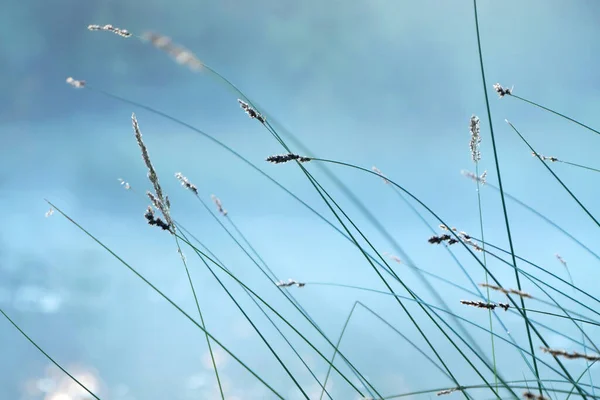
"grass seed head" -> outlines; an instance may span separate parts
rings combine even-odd
[[[103,26],[99,25],[88,25],[88,30],[93,31],[108,31],[125,38],[131,37],[132,35],[130,32],[125,29],[117,28],[109,24],[107,24]]]
[[[480,120],[477,116],[473,115],[470,120],[470,131],[471,135],[470,144],[470,148],[472,159],[476,164],[481,158],[481,154],[479,148],[481,142],[480,129]]]
[[[175,177],[181,182],[182,186],[183,186],[194,193],[194,194],[198,195],[198,191],[196,186],[189,181],[185,176],[183,176],[181,172],[177,172],[176,174],[175,172]]]
[[[277,155],[270,156],[266,158],[266,161],[277,164],[281,163],[285,163],[294,160],[296,160],[303,163],[306,162],[311,161],[311,158],[307,157],[300,156],[296,154],[290,153],[287,154]]]
[[[506,95],[512,95],[512,92],[514,88],[514,86],[511,88],[505,88],[501,85],[498,83],[497,83],[493,85],[494,90],[496,91],[500,98],[504,97]]]
[[[70,77],[68,77],[65,82],[75,88],[83,88],[85,85],[85,81],[81,80],[75,80],[74,78]]]

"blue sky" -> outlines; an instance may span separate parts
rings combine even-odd
[[[94,242],[57,213],[46,219],[46,197],[89,230],[195,316],[193,299],[173,241],[164,233],[146,225],[142,215],[148,203],[142,193],[150,187],[131,127],[131,112],[135,112],[164,189],[170,195],[174,217],[191,230],[241,278],[308,332],[306,325],[197,202],[172,176],[180,171],[198,186],[201,198],[210,203],[211,193],[219,196],[235,222],[279,277],[311,282],[333,282],[386,290],[359,252],[333,230],[259,174],[194,132],[134,106],[120,103],[91,90],[75,90],[64,83],[67,76],[84,80],[91,86],[151,106],[195,126],[235,149],[333,221],[332,215],[295,165],[269,165],[262,160],[283,150],[264,129],[241,112],[235,96],[208,74],[188,71],[151,46],[104,32],[87,32],[87,24],[112,24],[138,34],[151,30],[171,37],[234,83],[318,156],[377,168],[415,194],[450,224],[475,235],[479,228],[476,187],[459,172],[474,169],[469,152],[469,119],[473,113],[481,117],[481,170],[488,170],[488,182],[498,185],[478,61],[472,2],[404,1],[220,1],[7,1],[0,17],[1,35],[12,39],[0,42],[0,203],[5,213],[0,239],[0,306],[51,355],[75,372],[93,374],[99,397],[114,400],[215,398],[216,392],[203,335]],[[598,252],[597,228],[503,121],[508,118],[540,153],[597,168],[597,135],[511,98],[498,99],[491,86],[496,82],[515,87],[515,92],[599,128],[597,66],[600,4],[592,0],[567,1],[545,0],[492,2],[479,1],[481,34],[493,122],[505,190],[540,211]],[[451,385],[410,346],[367,312],[359,311],[349,326],[342,350],[386,394]],[[466,286],[470,284],[443,248],[428,245],[429,231],[388,186],[370,175],[331,166],[420,268]],[[209,330],[258,371],[287,398],[300,398],[297,390],[202,264],[186,250]],[[507,202],[516,253],[567,279],[564,268],[553,256],[558,252],[568,261],[575,284],[594,294],[597,260],[523,208]],[[5,321],[0,321],[0,399],[68,400],[52,393],[68,392],[66,378],[48,368],[48,361]],[[391,297],[339,288],[308,285],[292,292],[331,338],[337,338],[354,300],[364,301],[426,350],[422,339]],[[598,175],[561,164],[550,165],[593,214],[598,215]],[[227,356],[220,355],[228,398],[269,398],[268,392]],[[398,252],[314,164],[306,164],[382,252]],[[486,239],[504,248],[508,247],[498,191],[483,187],[482,196]],[[315,383],[239,288],[224,278],[312,394]],[[464,383],[480,383],[414,304],[410,305]],[[466,294],[432,280],[440,295],[461,315],[485,326],[488,313],[459,306]],[[509,378],[532,377],[516,352],[499,344],[498,362]],[[397,271],[424,300],[435,299],[410,269],[399,264]],[[524,325],[515,315],[499,314],[521,346],[527,346]],[[489,265],[505,287],[515,286],[513,271],[492,260]],[[454,251],[477,283],[485,274],[462,249]],[[313,352],[296,338],[292,340],[323,377],[326,367]],[[331,393],[342,398],[356,395],[336,376]],[[572,324],[540,317],[562,331],[575,335]],[[552,345],[581,351],[559,337],[544,333]],[[489,352],[489,335],[474,329],[470,331]],[[117,179],[128,181],[134,190],[125,191]],[[54,387],[43,386],[39,379],[59,381]]]

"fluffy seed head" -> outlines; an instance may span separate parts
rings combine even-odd
[[[85,81],[81,80],[75,80],[74,78],[70,77],[68,77],[65,82],[75,88],[83,88],[85,85]]]
[[[305,286],[305,283],[299,282],[295,280],[291,279],[289,279],[288,282],[280,281],[275,284],[279,287],[289,287],[295,285],[300,288]]]
[[[287,154],[277,155],[270,156],[266,158],[266,161],[277,164],[282,163],[288,162],[294,160],[296,160],[300,162],[306,162],[311,161],[311,158],[307,157],[300,156],[296,154],[290,153]]]
[[[541,154],[534,152],[532,152],[532,156],[535,157],[539,156],[543,161],[557,162],[560,161],[557,157],[549,156],[545,156]]]
[[[219,212],[220,213],[224,216],[227,216],[228,212],[223,207],[221,202],[219,198],[214,195],[211,195],[211,198],[215,204]]]
[[[502,87],[499,83],[497,83],[493,85],[494,90],[496,91],[500,98],[504,97],[506,95],[512,95],[512,92],[514,88],[514,85],[511,89]]]
[[[160,210],[170,231],[173,233],[175,232],[175,227],[170,216],[170,205],[168,199],[168,197],[164,196],[162,189],[159,182],[158,177],[150,159],[147,149],[143,141],[142,136],[136,116],[132,113],[132,124],[135,137],[142,154],[142,158],[148,170],[148,178],[154,187],[155,193],[147,192],[147,194],[156,208]]]
[[[264,124],[266,122],[266,118],[263,116],[246,102],[240,99],[238,99],[238,103],[239,103],[241,108],[246,112],[251,119],[256,119],[260,122]]]
[[[600,356],[583,354],[575,351],[570,353],[564,350],[551,349],[546,347],[542,347],[540,348],[543,352],[551,354],[554,356],[559,356],[564,357],[568,359],[585,359],[589,361],[600,361]]]
[[[151,32],[145,32],[141,38],[146,41],[147,41],[156,48],[166,53],[179,64],[186,66],[196,73],[203,68],[203,63],[190,51],[182,47],[172,43],[171,39],[165,36]]]
[[[461,170],[461,174],[473,180],[482,184],[486,184],[487,170],[482,173],[481,176],[478,176],[474,173],[470,171],[465,170]]]
[[[116,28],[109,24],[103,26],[99,25],[88,25],[88,30],[93,31],[106,31],[111,32],[125,38],[132,36],[130,32],[125,29]]]
[[[177,172],[176,174],[175,172],[175,177],[181,182],[182,186],[183,186],[191,191],[197,195],[198,195],[198,191],[196,186],[189,181],[186,177],[181,174],[181,172]]]
[[[480,120],[477,116],[473,115],[470,120],[470,132],[471,136],[470,143],[470,148],[472,159],[476,164],[481,158],[481,154],[480,153],[479,146],[481,142],[480,129]]]

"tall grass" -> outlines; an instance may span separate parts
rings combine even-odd
[[[285,154],[264,157],[281,168],[297,168],[317,196],[319,204],[310,204],[237,151],[199,128],[147,105],[69,77],[66,83],[163,118],[204,137],[264,177],[331,228],[331,235],[338,235],[351,244],[359,263],[374,276],[377,288],[348,284],[342,277],[336,282],[306,282],[300,273],[286,284],[279,272],[254,245],[251,232],[245,232],[235,221],[236,210],[226,211],[214,196],[216,208],[210,207],[208,192],[199,189],[180,173],[175,175],[225,235],[231,247],[240,250],[252,271],[267,285],[260,288],[244,279],[237,265],[230,265],[193,233],[195,220],[176,221],[171,217],[169,196],[162,190],[135,116],[132,125],[154,192],[132,194],[150,205],[145,215],[150,229],[163,229],[165,240],[173,240],[183,266],[198,319],[186,311],[121,256],[70,216],[69,212],[49,201],[50,206],[119,262],[121,266],[160,296],[199,331],[194,351],[208,350],[220,399],[228,398],[212,349],[220,347],[275,398],[286,398],[281,388],[293,388],[303,399],[312,397],[299,371],[307,372],[319,388],[318,398],[348,398],[348,393],[363,398],[387,399],[436,394],[442,396],[551,399],[575,397],[597,399],[591,370],[600,353],[589,327],[600,326],[597,295],[580,289],[569,275],[568,281],[551,272],[549,268],[518,254],[523,244],[514,242],[511,230],[513,223],[507,205],[510,201],[539,217],[598,261],[598,252],[548,217],[504,190],[502,175],[504,158],[516,156],[498,152],[490,96],[493,92],[539,108],[593,132],[600,133],[583,123],[514,93],[498,84],[493,86],[487,81],[477,2],[473,1],[474,31],[477,41],[473,59],[479,62],[488,130],[480,131],[479,118],[473,116],[470,127],[472,160],[475,164],[475,182],[479,231],[474,235],[455,229],[448,218],[428,207],[428,202],[404,187],[400,179],[345,160],[336,160],[317,156],[263,108],[220,73],[201,62],[197,55],[155,32],[139,35],[111,25],[90,25],[89,29],[147,42],[183,66],[210,78],[234,95],[230,103],[249,116],[248,123],[259,124]],[[453,260],[456,271],[468,280],[468,287],[417,264],[390,231],[386,221],[379,220],[359,196],[360,188],[346,185],[335,172],[341,170],[383,180],[403,206],[408,207],[431,233],[430,246],[441,245]],[[353,327],[352,322],[358,312],[366,312],[386,337],[384,346],[410,348],[444,379],[436,383],[431,371],[421,371],[426,389],[404,393],[388,392],[373,380],[352,347],[343,346]],[[203,309],[222,306],[200,301],[193,279],[194,270],[183,254],[192,254],[252,328],[267,359],[276,361],[281,382],[269,382],[270,372],[251,366],[221,341]],[[326,293],[333,303],[341,290],[351,294],[368,293],[386,304],[389,315],[377,311],[365,301],[355,300],[339,331],[331,333],[302,304],[302,298],[315,292]],[[508,124],[557,183],[557,190],[565,190],[576,205],[600,228],[597,218],[552,169],[553,162],[588,173],[600,172],[593,167],[540,155],[513,124]],[[0,311],[7,321],[46,357],[95,399],[103,398],[101,393],[94,393],[37,344],[4,310]],[[498,186],[494,186],[480,170],[480,144],[485,150],[489,138]],[[500,210],[484,208],[481,193],[487,187],[495,189],[501,204]],[[570,352],[550,348],[548,334],[560,336],[582,350]],[[486,233],[493,229],[506,231],[508,249],[486,241]],[[383,245],[366,234],[372,228],[400,255],[391,262]],[[526,343],[507,328],[507,317],[519,319]],[[514,272],[516,288],[500,280],[499,265]],[[488,315],[487,326],[479,325],[463,314],[480,312]],[[442,289],[449,287],[465,292],[466,299],[444,297]],[[503,227],[491,227],[485,215],[502,214]],[[404,273],[409,270],[415,272],[422,289],[411,286]],[[401,327],[391,322],[392,316],[403,319]],[[529,375],[522,380],[508,379],[516,374]],[[576,358],[587,362],[581,373]],[[334,390],[327,384],[333,381],[342,388]],[[318,359],[318,366],[311,365],[307,357]],[[520,357],[517,364],[507,349]],[[346,203],[360,214],[354,217]],[[317,179],[317,170],[328,179]],[[576,336],[562,328],[576,329]],[[375,330],[371,341],[380,340]],[[240,301],[243,294],[251,303]],[[430,295],[436,302],[425,300]]]

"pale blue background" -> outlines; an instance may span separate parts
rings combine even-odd
[[[0,235],[0,306],[49,353],[73,371],[96,371],[98,395],[105,400],[215,398],[214,377],[206,358],[205,337],[114,259],[57,213],[45,219],[47,197],[196,316],[193,300],[173,243],[164,233],[145,225],[143,191],[150,188],[129,122],[134,111],[176,217],[217,253],[229,267],[306,331],[311,332],[193,198],[172,176],[179,170],[197,185],[204,200],[217,193],[232,217],[280,277],[306,281],[356,284],[381,290],[385,289],[357,250],[317,218],[255,172],[196,134],[150,113],[85,90],[76,90],[63,83],[68,75],[98,88],[149,105],[194,125],[232,146],[330,218],[325,206],[294,165],[267,165],[263,158],[283,151],[258,123],[247,118],[239,108],[234,95],[205,74],[189,72],[149,45],[103,32],[88,32],[86,25],[110,23],[140,34],[149,29],[168,35],[239,86],[319,156],[351,162],[369,168],[374,165],[418,196],[451,224],[478,236],[475,184],[459,174],[462,169],[475,170],[468,149],[470,115],[481,116],[483,168],[495,185],[496,180],[477,52],[471,1],[317,0],[192,1],[4,0],[0,6],[0,203],[3,211]],[[490,99],[505,190],[543,212],[598,252],[598,228],[557,184],[503,120],[509,118],[539,152],[598,168],[598,136],[511,98],[497,99],[491,84],[515,85],[515,92],[600,128],[598,76],[600,3],[594,0],[560,1],[555,0],[501,1],[481,0],[480,23]],[[381,323],[361,310],[349,327],[342,349],[385,395],[452,385],[413,349]],[[426,243],[431,233],[380,180],[356,172],[333,167],[420,267],[467,286],[468,282],[444,250]],[[209,329],[286,396],[294,399],[300,394],[202,264],[186,250]],[[511,202],[507,203],[517,252],[567,279],[565,270],[553,256],[559,252],[568,262],[576,284],[597,295],[598,262],[533,215]],[[38,379],[62,375],[45,371],[49,362],[3,319],[0,323],[0,399],[71,400],[43,396]],[[355,299],[360,299],[388,317],[397,328],[427,349],[416,331],[392,298],[343,289],[311,285],[293,292],[332,338],[336,338]],[[231,359],[223,358],[222,373],[229,399],[266,399],[270,395]],[[598,215],[598,174],[557,164],[552,166],[593,214]],[[481,383],[413,303],[409,305],[464,385]],[[504,247],[508,246],[497,191],[482,189],[487,240]],[[314,382],[239,289],[234,289],[311,394],[319,393]],[[486,326],[488,313],[458,305],[468,295],[434,280],[441,296],[460,314]],[[381,251],[395,251],[326,178],[322,179]],[[515,351],[499,344],[498,363],[506,378],[532,377]],[[499,314],[522,346],[526,346],[523,323],[512,314]],[[395,265],[403,278],[425,299],[433,299],[410,269]],[[477,283],[484,280],[483,271],[460,249],[455,250]],[[489,263],[505,287],[514,286],[514,274],[505,265]],[[327,368],[308,347],[293,339],[322,378]],[[331,393],[338,398],[355,398],[348,386],[335,376]],[[552,345],[582,351],[558,337],[543,331]],[[574,336],[573,324],[537,317]],[[470,331],[489,353],[489,335],[477,330]],[[117,178],[127,179],[136,192],[120,188]],[[320,178],[324,175],[312,165],[306,165]],[[572,367],[577,377],[583,364]]]

